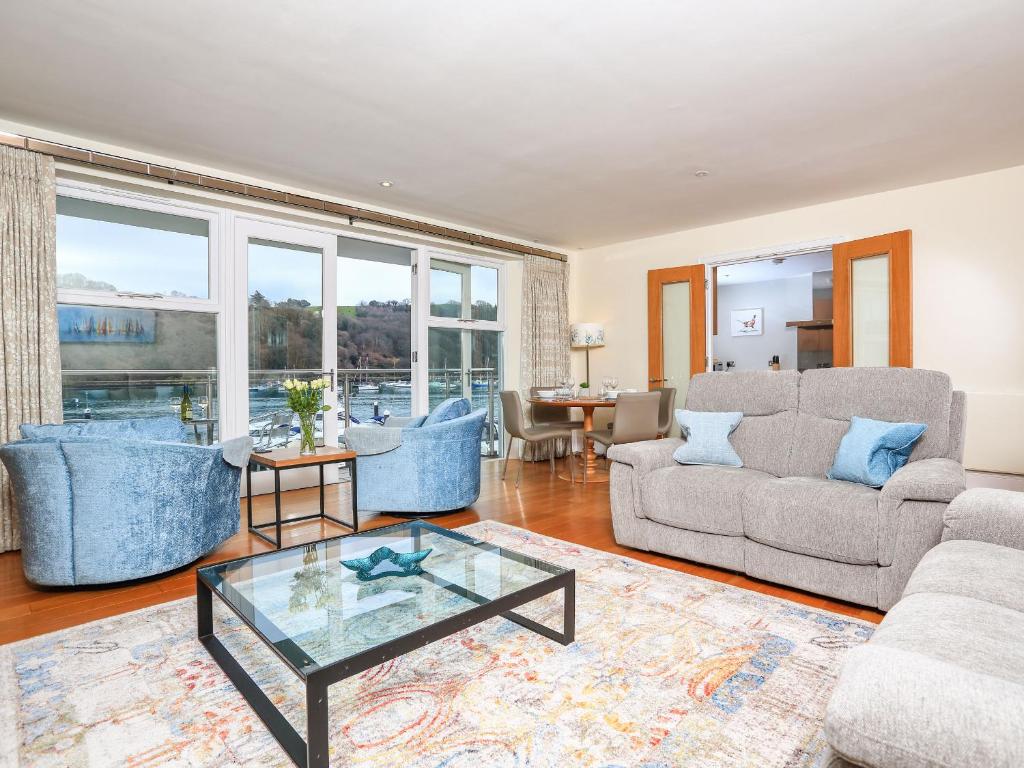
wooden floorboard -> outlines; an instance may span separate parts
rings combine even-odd
[[[481,498],[469,509],[430,520],[440,526],[457,527],[481,520],[495,520],[592,548],[618,553],[661,566],[877,623],[883,615],[876,611],[760,581],[733,572],[620,546],[614,542],[610,517],[607,484],[574,485],[549,474],[547,463],[527,464],[519,490],[512,481],[516,465],[510,466],[509,480],[502,481],[499,461],[484,462]],[[10,642],[193,595],[195,566],[135,583],[95,588],[41,589],[24,580],[19,552],[0,553],[0,643]],[[200,563],[206,564],[271,550],[271,546],[246,531],[244,518],[241,531]],[[284,546],[348,532],[336,524],[310,520],[283,528]],[[300,516],[318,512],[318,493],[315,488],[285,492],[282,506],[286,515]],[[328,508],[341,509],[340,517],[348,519],[348,486],[329,487],[327,495]],[[254,507],[257,523],[273,516],[272,496],[256,497]],[[367,528],[399,522],[398,517],[376,516],[362,522]]]

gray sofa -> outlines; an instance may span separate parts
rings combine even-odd
[[[991,489],[973,489],[959,496],[947,510],[943,542],[927,553],[913,573],[900,600],[888,614],[869,642],[849,652],[826,714],[825,733],[834,754],[823,763],[831,768],[862,766],[869,768],[1020,768],[1024,761],[1024,494]]]
[[[742,572],[758,578],[885,610],[897,601],[916,563],[941,539],[944,509],[966,487],[962,461],[964,393],[953,391],[947,374],[920,369],[882,368],[847,368],[778,372],[766,371],[699,374],[690,382],[685,408],[697,411],[742,411],[745,417],[729,439],[745,464],[742,468],[678,465],[671,457],[680,440],[674,438],[615,446],[609,451],[612,519],[616,541],[626,546],[663,553]],[[853,415],[889,421],[926,423],[928,429],[914,447],[910,461],[880,490],[825,478]]]

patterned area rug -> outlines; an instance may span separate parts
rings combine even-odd
[[[564,648],[499,617],[331,687],[331,764],[367,768],[517,768],[718,766],[815,768],[822,760],[821,719],[844,653],[870,636],[872,625],[496,523],[484,522],[462,528],[478,537],[577,570],[577,642]],[[290,766],[290,761],[194,637],[195,600],[182,600],[0,648],[0,765],[21,767]],[[305,702],[299,685],[279,661],[225,612],[218,613],[218,633],[302,734]],[[560,593],[535,604],[532,617],[560,627]]]

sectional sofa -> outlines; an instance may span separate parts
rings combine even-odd
[[[934,768],[938,766],[1012,768],[1024,766],[1024,588],[1024,494],[994,489],[973,489],[961,494],[947,510],[942,543],[927,553],[913,573],[900,600],[887,615],[868,643],[850,650],[826,713],[825,733],[833,753],[823,764],[829,768]]]
[[[696,411],[740,411],[745,415],[730,439],[744,467],[680,465],[671,456],[682,440],[673,438],[616,446],[609,450],[612,522],[617,543],[744,572],[750,576],[885,610],[898,600],[913,569],[928,550],[940,542],[945,508],[966,487],[963,467],[964,395],[952,388],[947,374],[921,369],[881,368],[847,368],[794,371],[719,372],[696,375],[688,387],[685,408]],[[880,489],[826,478],[852,416],[928,425],[906,464]]]

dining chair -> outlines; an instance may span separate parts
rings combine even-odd
[[[657,439],[659,432],[659,415],[662,396],[660,392],[621,393],[617,396],[614,412],[614,420],[611,429],[592,430],[585,433],[585,437],[602,444],[606,449],[614,445]],[[588,469],[586,465],[587,455],[585,450],[584,455],[584,483]]]
[[[570,413],[571,409],[560,406],[530,403],[530,421],[533,426],[558,426],[567,427],[572,431],[581,430],[583,426],[582,420],[572,420]],[[529,389],[531,399],[538,397],[540,391],[557,389],[556,386],[545,387],[541,386],[534,386]],[[572,439],[570,435],[567,445],[567,453],[572,454]]]
[[[663,437],[668,435],[672,427],[674,414],[674,406],[677,389],[670,387],[660,387],[651,390],[660,393],[658,435]]]
[[[555,472],[554,455],[554,442],[561,439],[571,439],[572,429],[565,424],[545,424],[529,426],[525,423],[525,417],[519,392],[514,390],[500,391],[500,397],[504,427],[509,437],[504,464],[502,479],[506,477],[513,439],[520,439],[522,449],[528,444],[549,443],[549,457],[551,472]],[[519,488],[524,460],[523,451],[521,450],[519,468],[515,483],[516,488]],[[574,470],[570,455],[570,472],[574,474]]]

